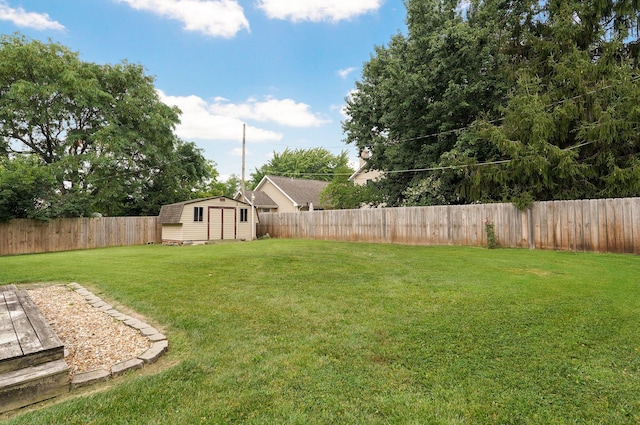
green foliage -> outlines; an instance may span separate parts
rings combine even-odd
[[[484,223],[485,231],[487,239],[487,248],[490,249],[495,249],[498,245],[495,230],[495,225],[492,221],[488,220],[485,220]]]
[[[484,170],[474,183],[478,186],[493,188],[496,199],[517,200],[528,197],[534,200],[567,199],[640,196],[640,174],[637,166],[640,143],[635,130],[640,119],[636,106],[640,96],[636,58],[628,43],[638,38],[629,39],[629,27],[608,27],[607,19],[624,25],[624,10],[628,4],[617,9],[599,9],[604,3],[594,8],[603,14],[596,23],[592,11],[581,10],[578,4],[548,5],[549,24],[524,36],[530,60],[528,66],[520,70],[516,84],[506,106],[502,125],[482,123],[478,134],[497,149],[501,158],[508,159],[509,163]],[[591,22],[576,21],[575,13]]]
[[[199,198],[217,196],[224,196],[232,198],[240,191],[241,185],[241,178],[234,174],[233,174],[224,182],[218,180],[218,171],[214,168],[216,164],[210,163],[211,170],[211,174],[213,177],[206,181],[197,188],[195,197]]]
[[[639,141],[636,130],[640,121],[637,105],[640,98],[638,59],[640,7],[634,2],[537,1],[505,2],[501,0],[471,1],[463,12],[455,0],[410,0],[406,2],[408,14],[408,34],[394,36],[386,47],[376,47],[376,55],[364,66],[362,80],[356,84],[356,93],[347,101],[348,118],[343,125],[349,143],[371,151],[371,168],[389,172],[380,185],[388,205],[419,205],[498,201],[509,201],[521,205],[537,200],[640,196]]]
[[[48,205],[47,201],[55,196],[55,179],[51,168],[41,166],[40,161],[35,156],[26,156],[12,160],[0,157],[0,222],[16,218],[45,219],[49,217]]]
[[[51,215],[82,215],[88,212],[98,212],[108,215],[156,214],[163,203],[183,200],[191,195],[191,189],[209,175],[202,154],[193,144],[180,141],[172,132],[179,121],[179,110],[169,107],[161,102],[153,84],[153,78],[145,74],[142,66],[133,64],[101,65],[81,61],[77,54],[58,44],[34,41],[18,36],[4,36],[0,39],[0,154],[12,160],[19,155],[36,155],[55,172],[59,209],[52,209]]]
[[[379,205],[382,201],[379,192],[373,181],[363,185],[358,185],[348,179],[347,175],[341,175],[335,177],[323,190],[320,195],[322,205],[327,209],[354,209],[359,208],[365,205]]]
[[[248,187],[255,188],[265,175],[283,176],[297,178],[330,181],[337,175],[349,175],[354,172],[348,165],[349,160],[347,152],[343,151],[336,156],[324,148],[298,149],[291,150],[287,148],[281,153],[274,152],[273,157],[268,163],[257,169],[251,174],[251,178],[248,183]]]
[[[222,194],[225,196],[232,198],[241,190],[242,181],[240,177],[234,174],[233,174],[223,183],[223,187]]]
[[[170,349],[155,366],[114,379],[107,385],[73,390],[70,398],[15,412],[4,424],[337,424],[637,424],[640,419],[638,333],[640,294],[638,258],[634,256],[503,249],[493,250],[463,247],[434,247],[271,239],[246,243],[183,247],[143,246],[6,257],[0,258],[0,284],[76,281],[104,297],[144,315],[168,337]],[[238,273],[239,264],[250,273]]]
[[[457,1],[416,0],[406,2],[408,17],[408,34],[394,36],[386,47],[376,47],[376,55],[364,66],[362,81],[356,84],[356,91],[347,102],[348,119],[343,124],[347,137],[346,141],[371,152],[370,168],[392,172],[380,184],[388,205],[398,205],[436,202],[455,203],[458,196],[448,175],[438,183],[430,171],[406,171],[439,166],[442,156],[453,148],[457,139],[456,129],[470,124],[481,114],[495,117],[508,88],[502,72],[507,60],[499,47],[507,37],[503,34],[505,12],[488,13],[486,9],[477,6],[468,10],[465,16],[456,11]],[[437,187],[437,193],[421,197],[418,192],[420,187],[429,188]]]

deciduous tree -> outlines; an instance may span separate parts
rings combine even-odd
[[[503,71],[507,63],[501,47],[509,42],[507,19],[507,12],[491,2],[474,3],[464,12],[459,9],[457,0],[412,0],[406,2],[408,33],[394,36],[387,46],[376,47],[375,54],[364,67],[361,81],[356,83],[356,90],[347,101],[348,119],[342,124],[347,135],[346,141],[371,152],[369,163],[371,168],[386,171],[386,178],[379,183],[388,205],[403,205],[410,196],[406,192],[409,188],[435,184],[440,197],[446,202],[456,202],[455,179],[447,178],[443,179],[429,171],[414,171],[434,168],[440,164],[442,155],[450,151],[457,141],[457,129],[467,126],[481,115],[496,117],[508,88]]]
[[[25,156],[11,160],[4,158],[0,158],[0,222],[16,218],[45,219],[48,215],[47,210],[52,206],[48,203],[55,198],[55,178],[50,168],[40,166],[38,158],[31,156]]]
[[[330,181],[337,175],[349,175],[354,172],[348,165],[349,160],[346,150],[336,156],[324,148],[298,149],[291,150],[287,148],[281,153],[274,152],[273,157],[268,163],[257,169],[251,175],[251,180],[247,186],[256,187],[265,175],[287,176],[287,177]]]
[[[348,179],[347,175],[341,175],[335,177],[323,190],[320,195],[321,203],[325,209],[355,209],[367,205],[376,205],[382,202],[381,200],[380,193],[377,189],[376,185],[370,182],[364,185],[358,185]]]
[[[108,215],[156,214],[162,203],[182,200],[191,193],[191,188],[208,175],[204,158],[195,145],[181,141],[174,134],[180,111],[161,102],[153,84],[155,79],[145,74],[143,67],[125,62],[114,65],[102,65],[81,61],[76,53],[57,43],[44,43],[17,36],[0,36],[0,151],[9,161],[21,155],[35,155],[43,166],[51,167],[57,182],[56,192],[63,206],[83,205],[83,212],[73,207],[50,212],[54,215],[71,215],[98,212]]]

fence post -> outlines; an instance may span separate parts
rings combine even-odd
[[[529,236],[529,249],[535,250],[536,241],[535,240],[535,228],[533,216],[533,206],[528,206],[527,209],[528,232]]]

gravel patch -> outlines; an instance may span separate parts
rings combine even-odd
[[[91,371],[102,370],[109,371],[116,364],[136,358],[148,350],[151,346],[150,340],[138,330],[127,325],[108,314],[104,311],[92,305],[79,293],[66,286],[49,286],[28,290],[29,295],[45,317],[56,334],[61,340],[65,347],[65,359],[70,368],[70,378],[77,374]]]

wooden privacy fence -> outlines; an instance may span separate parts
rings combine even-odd
[[[640,198],[537,202],[523,212],[510,204],[476,204],[472,205],[317,211],[296,213],[261,213],[257,231],[258,237],[267,234],[273,237],[434,245],[454,245],[487,246],[485,224],[487,220],[493,224],[499,246],[538,249],[628,253],[640,254]]]
[[[161,243],[161,228],[156,217],[107,217],[103,218],[81,218],[55,219],[45,222],[33,220],[19,219],[12,220],[7,223],[0,223],[0,255],[7,255],[37,253],[82,249]]]

